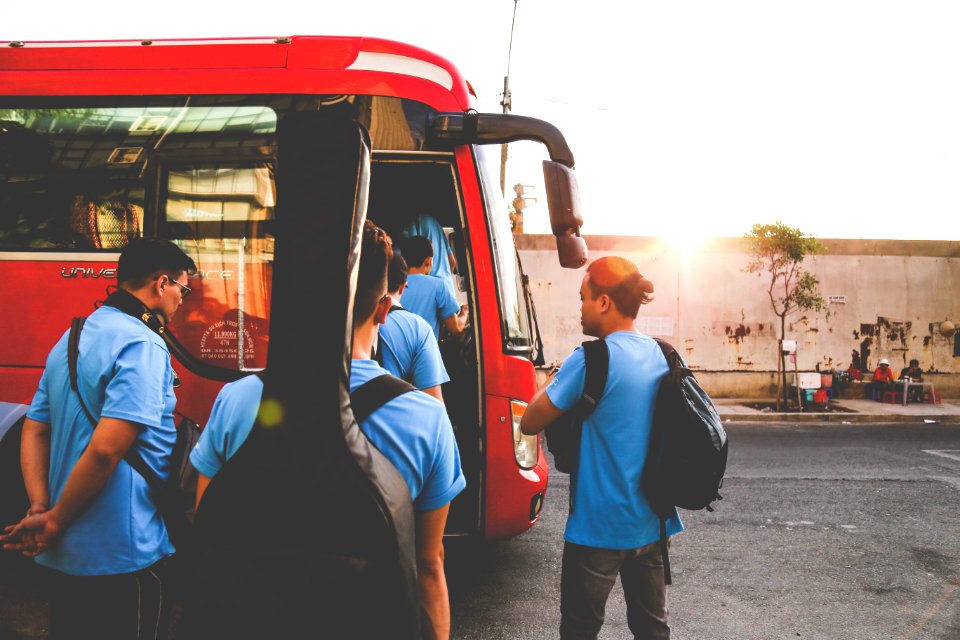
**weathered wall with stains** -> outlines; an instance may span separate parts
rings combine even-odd
[[[916,357],[925,371],[960,375],[960,331],[950,339],[939,334],[939,323],[946,319],[960,321],[960,243],[932,241],[823,240],[830,252],[807,260],[804,266],[819,278],[821,294],[830,300],[828,313],[802,312],[787,317],[786,338],[798,341],[797,365],[800,371],[834,368],[848,370],[855,350],[869,372],[885,356],[897,370]],[[743,272],[747,259],[740,239],[713,239],[688,254],[655,238],[637,237],[587,236],[592,258],[614,254],[630,257],[656,286],[656,300],[642,308],[637,327],[646,333],[667,339],[683,352],[691,366],[709,373],[708,384],[726,395],[754,396],[767,394],[775,370],[779,320],[770,307],[767,276]],[[524,268],[530,279],[548,361],[560,360],[585,338],[580,330],[578,291],[583,272],[559,268],[552,236],[520,235],[517,240]],[[960,395],[960,376],[938,375],[938,388],[952,396]]]

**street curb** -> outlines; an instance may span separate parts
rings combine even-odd
[[[852,423],[872,423],[879,424],[902,423],[922,423],[926,420],[931,420],[936,423],[947,424],[960,424],[960,415],[912,415],[898,414],[894,415],[874,414],[845,413],[841,412],[826,414],[782,413],[769,412],[765,413],[758,412],[754,414],[734,413],[718,413],[723,423],[737,422],[750,423],[782,422],[793,423],[832,423],[836,424],[845,422]]]

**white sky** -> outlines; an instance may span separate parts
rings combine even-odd
[[[754,223],[781,220],[816,236],[960,240],[960,2],[813,0],[798,2],[733,0],[649,2],[519,0],[511,72],[515,113],[548,119],[565,133],[576,158],[588,234],[687,235],[741,235]],[[458,65],[480,94],[481,110],[499,111],[513,1],[418,0],[315,2],[205,2],[199,0],[48,2],[38,5],[20,0],[0,0],[0,40],[257,36],[307,34],[380,36],[408,42],[438,52]],[[507,182],[539,184],[542,150],[527,143],[513,147]],[[545,197],[538,185],[539,204],[527,210],[526,231],[546,231]]]

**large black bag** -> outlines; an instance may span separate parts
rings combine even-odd
[[[565,473],[572,473],[579,457],[583,420],[593,412],[599,402],[605,388],[609,365],[609,352],[604,339],[582,342],[585,361],[585,378],[583,394],[571,409],[545,428],[545,434],[548,448],[554,457],[554,466],[556,470]]]
[[[277,126],[277,210],[271,225],[275,238],[268,361],[260,407],[270,406],[279,420],[265,421],[262,412],[246,440],[209,483],[195,521],[197,548],[196,568],[179,638],[384,638],[411,640],[420,636],[420,611],[416,569],[415,515],[409,491],[401,475],[361,432],[349,391],[353,299],[370,176],[370,140],[366,130],[347,113],[336,114],[348,104],[319,104],[316,111],[286,113]]]
[[[657,398],[648,453],[641,482],[644,495],[661,522],[661,549],[663,557],[665,582],[671,584],[670,566],[667,550],[666,521],[673,513],[675,507],[691,510],[705,509],[712,511],[711,503],[722,498],[718,493],[723,481],[727,461],[728,443],[726,434],[714,405],[678,352],[666,342],[657,340],[671,369],[661,382]]]

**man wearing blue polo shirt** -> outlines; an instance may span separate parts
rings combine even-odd
[[[436,257],[432,264],[429,274],[442,280],[452,289],[453,285],[453,273],[457,270],[457,265],[453,250],[439,221],[431,215],[426,213],[420,213],[405,221],[400,233],[402,238],[417,236],[422,236],[429,240],[433,249],[433,253]]]
[[[405,308],[425,319],[432,328],[435,338],[439,339],[441,323],[451,333],[455,335],[462,333],[466,325],[468,310],[466,305],[460,306],[454,297],[450,287],[442,280],[430,274],[434,261],[432,245],[427,238],[420,236],[412,236],[401,240],[401,252],[408,266],[407,286],[400,300]]]
[[[450,379],[444,366],[437,341],[430,327],[423,318],[402,308],[401,297],[405,288],[408,274],[406,261],[397,252],[391,260],[388,271],[388,292],[391,298],[392,305],[385,321],[379,328],[378,354],[383,368],[428,394],[442,401],[441,385]]]
[[[424,611],[425,637],[448,638],[450,627],[449,602],[444,570],[442,538],[450,502],[466,485],[452,428],[442,403],[423,393],[412,391],[395,398],[374,412],[359,425],[363,433],[395,467],[408,485],[416,514],[418,580],[422,607]],[[354,308],[354,324],[350,384],[351,392],[372,378],[390,374],[370,358],[379,327],[386,318],[392,302],[387,290],[387,268],[392,252],[384,234],[375,227],[368,227],[364,233]],[[219,394],[206,427],[190,458],[200,474],[198,482],[198,505],[211,479],[246,440],[255,422],[264,385],[257,376],[249,376],[225,386]]]
[[[79,340],[78,385],[81,400],[98,423],[92,424],[69,380],[66,333],[52,349],[22,430],[21,458],[24,480],[31,506],[26,517],[3,538],[5,548],[18,550],[57,572],[51,600],[50,638],[119,638],[164,637],[169,595],[165,592],[164,559],[175,553],[152,493],[143,477],[123,460],[129,451],[137,454],[162,478],[166,478],[176,434],[173,417],[176,398],[173,391],[174,375],[165,341],[140,316],[152,314],[161,324],[171,320],[189,290],[186,277],[196,269],[194,262],[172,243],[151,239],[133,240],[120,255],[117,271],[119,289],[87,319]]]
[[[560,637],[565,640],[596,638],[603,623],[606,600],[619,573],[625,595],[629,628],[637,639],[669,639],[669,631],[662,559],[659,546],[660,524],[640,488],[658,388],[670,368],[656,341],[636,331],[635,320],[640,306],[652,300],[653,286],[630,260],[607,256],[590,264],[580,286],[582,333],[605,340],[610,355],[607,383],[594,412],[584,420],[578,461],[571,478],[572,508],[566,524],[561,584],[561,616]],[[531,402],[521,421],[521,431],[534,435],[573,407],[584,391],[585,365],[582,347],[577,348]],[[667,522],[668,536],[684,529],[676,513]]]

